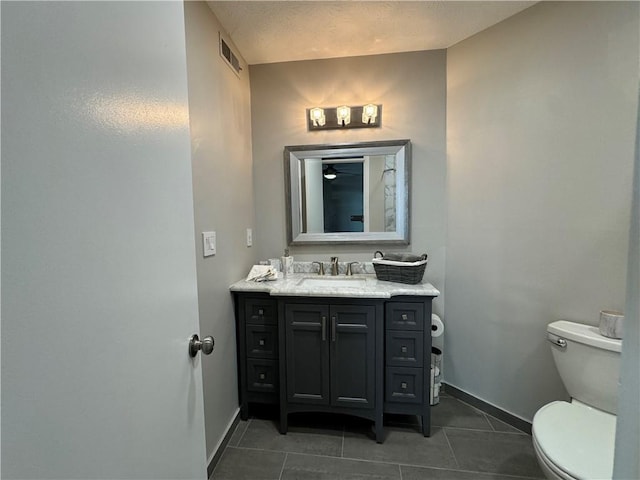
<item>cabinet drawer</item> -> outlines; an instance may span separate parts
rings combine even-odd
[[[245,300],[245,319],[246,323],[257,324],[268,324],[277,325],[277,304],[275,300],[259,299],[252,299],[250,298]]]
[[[276,393],[278,390],[278,366],[276,360],[260,359],[255,359],[249,358],[247,361],[247,391],[258,392]]]
[[[386,333],[386,366],[411,367],[423,367],[423,332],[417,331],[404,331],[400,330],[396,331],[388,330]]]
[[[423,369],[419,368],[399,367],[386,367],[385,401],[392,403],[400,403],[421,404],[423,400]]]
[[[397,302],[399,303],[387,303],[386,308],[386,329],[422,331],[424,322],[424,305],[421,303]]]
[[[277,327],[272,325],[258,325],[248,324],[246,327],[246,351],[248,357],[276,359],[278,355],[277,350],[278,343],[277,338]]]

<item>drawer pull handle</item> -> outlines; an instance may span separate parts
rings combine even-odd
[[[405,346],[401,346],[401,351],[402,353],[406,353],[408,352],[408,348]]]
[[[260,339],[259,341],[259,345],[262,346],[266,345],[265,344],[265,340],[264,339]]]
[[[403,314],[402,313],[401,318],[403,321],[407,321],[408,320],[408,316],[407,314]]]
[[[406,390],[408,386],[406,382],[402,382],[401,385],[401,389]]]
[[[266,377],[265,373],[260,373],[259,375],[259,379],[262,380],[264,380]]]

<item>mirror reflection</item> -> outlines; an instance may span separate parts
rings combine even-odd
[[[303,159],[302,206],[302,233],[366,232],[395,232],[395,155],[375,155],[341,159],[329,159],[307,158]]]
[[[287,179],[287,219],[290,244],[338,242],[359,242],[408,243],[408,184],[409,140],[351,144],[285,147],[285,156]]]

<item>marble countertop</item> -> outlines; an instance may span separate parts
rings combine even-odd
[[[241,280],[230,286],[230,290],[234,292],[256,292],[267,293],[273,296],[331,297],[376,298],[390,298],[394,296],[408,295],[413,296],[437,296],[441,293],[430,283],[424,283],[412,285],[378,280],[375,275],[367,274],[361,274],[349,276],[341,275],[334,276],[328,275],[320,276],[316,274],[302,273],[294,273],[274,281],[260,282]]]

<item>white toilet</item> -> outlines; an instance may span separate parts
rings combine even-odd
[[[621,347],[622,341],[601,336],[597,327],[565,321],[556,321],[547,326],[547,338],[552,344],[553,357],[564,384],[571,397],[571,402],[555,401],[542,407],[534,416],[532,428],[533,442],[538,461],[548,479],[611,479],[612,475],[615,437],[617,398]]]

